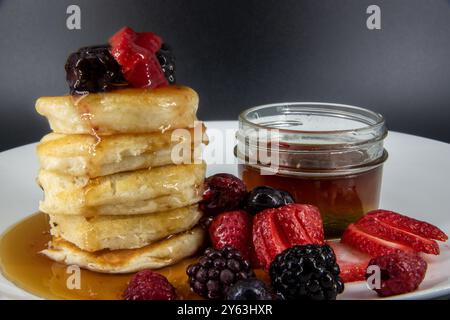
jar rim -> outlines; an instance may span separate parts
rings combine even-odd
[[[372,111],[368,109],[351,105],[325,102],[285,102],[281,103],[275,103],[256,106],[242,111],[239,115],[239,121],[253,127],[266,130],[269,129],[275,129],[283,133],[292,134],[305,134],[312,135],[335,134],[358,133],[379,128],[385,126],[385,119],[382,114]],[[365,123],[365,125],[357,128],[330,130],[304,130],[283,128],[257,123],[248,118],[249,114],[256,111],[276,107],[303,107],[305,111],[309,109],[321,110],[319,107],[327,107],[332,109],[326,109],[329,111],[335,109],[335,116],[343,117],[343,115],[339,113],[338,107],[342,113],[357,115],[361,115],[360,120],[362,120],[362,115],[366,114],[374,119],[374,123],[369,123],[362,121],[358,121],[361,123]]]

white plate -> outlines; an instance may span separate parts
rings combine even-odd
[[[385,143],[390,156],[385,166],[382,191],[381,207],[403,213],[415,218],[425,220],[438,226],[446,233],[450,235],[450,205],[449,196],[450,170],[450,145],[442,142],[391,131]],[[37,210],[38,202],[43,194],[34,182],[38,168],[34,143],[0,153],[0,233],[16,222]],[[417,291],[407,294],[393,297],[397,299],[427,299],[450,295],[450,246],[444,243],[441,247],[442,254],[437,257],[427,257],[429,265],[425,279]],[[214,159],[226,158],[233,159],[232,150],[234,144],[230,130],[237,128],[237,122],[233,121],[206,122],[213,140],[207,149],[207,162],[212,163]],[[367,289],[366,284],[361,282],[347,285],[344,293],[338,297],[342,299],[373,299],[377,297],[373,292]],[[0,275],[0,299],[32,299],[36,297],[16,287]],[[220,172],[236,173],[236,165],[210,164],[208,168],[208,175]],[[208,151],[221,149],[222,156]],[[227,141],[224,146],[222,141]]]

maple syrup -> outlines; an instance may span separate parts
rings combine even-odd
[[[248,188],[252,189],[257,186],[266,185],[290,192],[297,203],[313,204],[319,208],[324,224],[326,238],[337,238],[341,236],[346,227],[367,212],[378,208],[381,186],[382,170],[381,166],[366,172],[345,176],[311,177],[296,177],[280,175],[261,175],[259,170],[245,165],[239,165],[239,175],[243,180]]]
[[[327,238],[335,238],[341,236],[346,227],[367,212],[378,208],[381,188],[383,165],[389,156],[383,146],[383,142],[387,134],[384,118],[379,114],[366,109],[346,105],[326,103],[280,103],[260,106],[248,109],[239,115],[239,129],[236,135],[238,142],[234,152],[238,160],[239,174],[249,189],[259,186],[266,185],[289,191],[298,203],[312,204],[318,207],[324,221],[325,234]]]

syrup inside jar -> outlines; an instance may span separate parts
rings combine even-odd
[[[248,109],[240,114],[235,153],[239,163],[239,174],[249,189],[262,185],[266,185],[289,191],[298,203],[313,204],[319,208],[324,222],[325,234],[327,238],[340,237],[347,226],[369,211],[378,208],[382,179],[382,167],[388,156],[382,142],[388,133],[383,116],[370,110],[348,105],[325,103],[280,103],[260,106]]]

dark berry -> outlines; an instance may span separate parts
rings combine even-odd
[[[171,84],[175,84],[176,82],[176,71],[175,66],[176,60],[171,47],[167,44],[163,43],[159,51],[156,52],[156,56],[160,64],[166,78],[170,85]]]
[[[73,53],[68,58],[65,67],[66,73],[66,77],[70,90],[71,94],[81,94],[108,91],[118,87],[122,87],[128,85],[123,76],[120,66],[111,54],[108,45],[102,45],[100,46],[84,47]]]
[[[193,291],[203,297],[210,299],[224,299],[226,296],[230,287],[240,280],[254,278],[255,276],[248,262],[242,258],[238,251],[231,247],[225,247],[219,250],[216,250],[212,248],[208,248],[205,252],[204,256],[200,259],[198,263],[189,266],[186,271],[189,278],[189,283]]]
[[[287,300],[297,300],[301,299],[316,300],[334,300],[338,294],[343,293],[344,287],[343,283],[339,275],[340,271],[333,250],[327,245],[310,244],[306,245],[295,246],[287,249],[277,256],[270,266],[269,272],[273,288],[282,296]]]
[[[147,269],[148,270],[142,270],[135,274],[129,283],[123,295],[125,300],[176,300],[176,294],[175,289],[164,276]]]
[[[246,206],[248,211],[254,214],[269,208],[277,208],[283,206],[287,204],[294,203],[294,200],[291,194],[286,191],[277,189],[267,186],[260,186],[255,188],[248,194]]]
[[[227,211],[231,211],[240,208],[245,200],[247,194],[246,187],[243,181],[233,175],[225,173],[219,173],[205,179],[203,199],[200,204],[200,208],[206,213],[211,214],[216,214]]]
[[[257,279],[245,279],[237,282],[229,289],[227,296],[227,300],[273,300],[274,296],[268,288],[265,283]]]
[[[376,288],[376,281],[369,283],[378,294],[383,297],[406,293],[416,290],[424,278],[427,268],[427,263],[423,258],[415,254],[410,254],[402,252],[385,255],[374,258],[369,262],[369,266],[377,266],[379,269],[380,283],[380,287]],[[370,272],[365,275],[367,279],[373,274]]]

